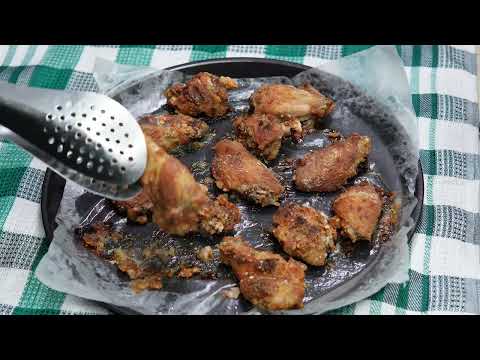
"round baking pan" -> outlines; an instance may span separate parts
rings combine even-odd
[[[256,58],[225,58],[194,62],[183,64],[168,68],[168,70],[176,70],[191,75],[204,71],[237,78],[262,77],[281,76],[292,77],[305,70],[309,69],[310,67],[300,64],[277,60]],[[42,218],[47,240],[51,241],[53,237],[53,233],[56,227],[55,219],[63,194],[65,184],[65,180],[54,172],[47,168],[42,189],[41,204]],[[423,172],[419,161],[415,193],[418,202],[412,216],[417,225],[420,220],[422,210],[424,191]],[[136,314],[131,310],[108,304],[102,304],[107,308],[115,313],[126,314]],[[409,234],[409,240],[413,235],[413,229]]]

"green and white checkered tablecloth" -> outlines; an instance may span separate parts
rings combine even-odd
[[[413,104],[418,118],[418,129],[420,141],[420,156],[425,176],[425,195],[422,219],[410,244],[410,281],[405,285],[390,284],[368,299],[333,312],[337,314],[480,314],[480,209],[479,113],[477,99],[477,80],[475,46],[446,46],[397,46],[410,83]],[[45,166],[11,142],[0,139],[0,314],[99,314],[108,312],[91,302],[50,289],[38,281],[33,273],[48,248],[41,220],[40,205],[41,187],[45,171]],[[314,45],[308,46],[233,45],[229,46],[170,46],[0,46],[0,80],[29,86],[62,89],[96,91],[96,85],[91,72],[96,56],[123,64],[144,65],[160,68],[202,59],[240,56],[274,58],[303,63],[312,66],[363,50],[369,46]]]

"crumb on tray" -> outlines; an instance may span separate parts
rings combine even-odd
[[[212,246],[206,246],[198,250],[197,255],[198,259],[204,262],[207,262],[212,260],[213,256],[213,251],[211,247]]]
[[[201,269],[198,267],[195,266],[191,267],[185,267],[181,269],[177,276],[183,278],[190,278],[194,275],[200,273]]]
[[[163,286],[162,282],[162,278],[160,274],[153,274],[143,278],[135,279],[130,282],[130,286],[134,293],[137,294],[147,289],[161,289]]]

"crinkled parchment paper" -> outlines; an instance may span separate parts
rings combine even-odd
[[[336,109],[323,123],[323,127],[334,129],[346,136],[354,132],[370,136],[373,141],[373,149],[369,159],[369,167],[360,175],[398,194],[402,207],[399,230],[390,240],[382,244],[360,244],[348,255],[340,248],[329,256],[327,267],[308,270],[306,280],[305,309],[281,312],[287,314],[320,313],[358,301],[375,293],[389,282],[401,283],[408,280],[408,260],[407,233],[413,229],[414,223],[411,214],[416,204],[414,194],[418,160],[416,120],[411,104],[409,88],[401,60],[392,46],[379,46],[301,73],[291,79],[281,77],[254,79],[239,79],[240,88],[231,92],[230,101],[234,108],[233,114],[210,124],[212,131],[199,151],[178,154],[182,161],[191,167],[196,180],[202,181],[210,177],[211,146],[220,139],[231,134],[231,117],[248,109],[248,98],[254,90],[263,83],[281,82],[297,85],[307,82],[336,101]],[[82,297],[128,308],[144,314],[218,314],[261,313],[244,300],[226,299],[221,292],[237,283],[229,270],[215,262],[210,266],[217,267],[220,276],[215,280],[184,280],[172,278],[165,281],[164,289],[133,294],[128,278],[108,262],[97,257],[83,246],[75,230],[99,221],[112,223],[118,229],[135,235],[146,243],[153,241],[166,246],[175,246],[179,257],[207,244],[215,245],[221,238],[203,238],[196,236],[185,238],[172,238],[158,230],[155,225],[134,226],[114,212],[108,201],[87,193],[68,181],[56,220],[58,224],[51,246],[39,265],[36,274],[41,281],[51,288]],[[162,95],[163,90],[174,82],[183,81],[189,77],[177,71],[164,71],[119,65],[98,58],[95,75],[100,89],[127,107],[137,118],[145,114],[164,112],[165,99]],[[307,136],[301,144],[284,143],[280,158],[269,164],[283,179],[287,185],[287,199],[306,203],[329,214],[331,202],[336,194],[306,194],[298,192],[291,186],[291,168],[285,165],[285,160],[299,157],[311,150],[328,144],[328,137],[321,130]],[[259,209],[238,199],[243,221],[235,229],[235,234],[242,235],[257,248],[280,250],[269,234],[274,208]],[[218,195],[218,190],[210,184],[210,192]]]

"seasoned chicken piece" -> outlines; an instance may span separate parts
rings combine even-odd
[[[241,219],[240,211],[234,204],[229,201],[226,195],[223,194],[218,196],[215,200],[209,200],[208,205],[203,208],[199,213],[200,219],[200,228],[202,232],[209,234],[213,234],[233,231],[235,225],[239,223]]]
[[[208,125],[203,121],[184,115],[147,115],[140,120],[141,127],[145,135],[154,141],[157,145],[162,147],[167,152],[174,149],[178,146],[185,145],[195,140],[201,139],[208,131]],[[130,221],[140,224],[144,224],[150,221],[152,214],[153,204],[144,192],[133,198],[125,201],[112,201],[112,203],[121,214],[125,214]]]
[[[344,140],[335,143],[307,154],[303,159],[297,161],[294,178],[296,186],[299,190],[309,192],[329,192],[338,190],[347,180],[356,175],[359,164],[365,161],[371,149],[371,142],[369,137],[354,134]]]
[[[153,203],[153,221],[159,225],[162,229],[171,234],[180,235],[184,235],[190,232],[198,232],[199,214],[202,208],[206,206],[209,200],[206,187],[196,182],[187,167],[174,157],[170,155],[161,147],[156,144],[150,137],[146,136],[147,150],[147,165],[143,176],[141,180],[144,190]]]
[[[148,136],[166,151],[168,152],[179,146],[188,144],[205,136],[209,129],[208,125],[203,121],[191,117],[186,115],[179,114],[175,115],[149,115],[144,117],[139,121],[144,134]]]
[[[125,214],[130,221],[140,224],[145,224],[150,221],[152,214],[153,204],[143,191],[133,198],[128,200],[122,201],[112,201],[112,203],[117,210],[118,210],[120,214]]]
[[[280,256],[268,251],[259,251],[254,249],[240,237],[225,237],[219,246],[221,259],[222,262],[232,267],[234,274],[238,278],[240,290],[243,296],[254,305],[269,310],[276,310],[302,308],[305,287],[304,280],[306,266],[292,258],[287,261]]]
[[[249,115],[243,115],[236,118],[233,122],[234,129],[235,129],[238,141],[246,147],[267,160],[272,160],[276,158],[278,154],[284,137],[291,136],[297,141],[302,138],[302,126],[300,122],[294,118],[286,118],[282,120],[281,118],[270,114],[261,114],[256,113]]]
[[[205,115],[209,117],[217,117],[225,115],[230,109],[227,90],[237,88],[238,84],[232,79],[228,77],[218,77],[206,72],[202,72],[197,74],[185,84],[175,84],[166,90],[164,94],[166,96],[168,105],[174,108],[180,113],[192,116],[196,116]]]
[[[305,263],[316,266],[321,266],[325,264],[328,252],[332,251],[335,247],[336,233],[336,228],[329,223],[328,217],[324,214],[312,208],[293,203],[288,203],[280,208],[273,216],[273,233],[286,253],[305,262]]]
[[[147,165],[143,176],[141,180],[146,194],[151,200],[153,204],[153,221],[168,233],[181,236],[193,232],[205,231],[211,234],[221,232],[234,226],[231,222],[239,222],[239,213],[237,208],[225,199],[218,199],[214,201],[209,198],[206,187],[196,182],[187,167],[174,157],[168,154],[150,138],[146,135],[147,151]],[[225,214],[219,214],[220,209],[224,209]]]
[[[278,200],[284,190],[284,188],[271,170],[246,150],[241,143],[229,140],[222,140],[214,146],[215,156],[212,162],[212,174],[216,181],[216,185],[224,191],[234,191],[255,202],[263,206],[274,205],[278,205]]]
[[[350,187],[336,198],[333,204],[333,210],[338,218],[342,233],[348,237],[354,242],[358,240],[366,240],[370,241],[375,230],[383,207],[383,200],[381,194],[381,190],[368,183],[364,183]]]
[[[251,114],[253,115],[240,116],[233,120],[233,125],[237,136],[237,140],[243,144],[248,149],[253,151],[267,160],[272,160],[277,156],[281,146],[282,139],[284,136],[284,130],[280,122],[276,116],[264,114]]]
[[[321,119],[329,114],[334,109],[334,101],[319,93],[312,85],[305,85],[301,87],[295,87],[290,85],[278,84],[269,84],[262,86],[253,93],[250,101],[256,113],[266,113],[283,117],[294,117],[301,121]]]

